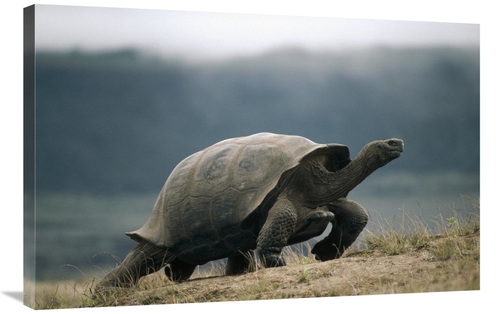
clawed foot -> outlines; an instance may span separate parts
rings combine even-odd
[[[271,267],[277,267],[286,266],[286,264],[285,260],[282,256],[281,253],[265,252],[266,251],[262,252],[261,250],[260,254],[261,260],[266,268]]]
[[[342,255],[343,251],[340,251],[337,247],[337,246],[333,244],[326,241],[319,241],[313,248],[311,252],[311,253],[315,255],[315,259],[318,260],[322,261],[326,261],[338,258]]]
[[[329,222],[333,221],[335,219],[335,215],[332,212],[328,211],[319,210],[314,212],[307,218],[307,219],[312,222],[326,221]]]

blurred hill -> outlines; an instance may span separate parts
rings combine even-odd
[[[401,49],[379,48],[357,51],[314,53],[291,47],[273,51],[257,56],[210,62],[188,63],[178,59],[165,60],[139,51],[125,49],[101,53],[67,52],[38,52],[36,58],[36,162],[38,191],[100,194],[145,193],[158,192],[173,167],[185,157],[222,139],[264,131],[303,135],[317,142],[336,142],[349,145],[354,156],[366,142],[376,139],[398,137],[405,140],[405,155],[391,165],[391,169],[412,173],[453,172],[479,174],[479,49],[442,47]]]

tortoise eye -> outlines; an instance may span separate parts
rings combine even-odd
[[[392,141],[392,140],[388,142],[388,145],[391,146],[395,146],[396,145],[395,141]]]

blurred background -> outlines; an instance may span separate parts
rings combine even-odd
[[[372,217],[397,218],[406,212],[417,214],[431,221],[441,214],[452,216],[455,211],[471,210],[470,199],[479,201],[479,25],[465,24],[207,13],[36,5],[35,11],[36,76],[36,222],[27,221],[26,227],[36,223],[36,279],[42,281],[101,276],[116,263],[113,254],[122,259],[135,244],[123,234],[141,227],[148,218],[158,193],[172,169],[184,158],[220,140],[264,131],[300,135],[319,143],[340,143],[348,145],[353,157],[367,142],[396,136],[406,141],[403,156],[375,172],[348,196],[364,205]]]

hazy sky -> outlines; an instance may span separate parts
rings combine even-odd
[[[334,49],[372,45],[408,46],[440,44],[451,45],[479,45],[479,24],[469,24],[348,19],[246,14],[188,12],[140,9],[124,9],[36,5],[36,44],[38,49],[73,49],[78,48],[88,50],[128,47],[142,48],[168,54],[180,54],[194,58],[219,57],[256,53],[282,46],[301,46],[311,50]]]

